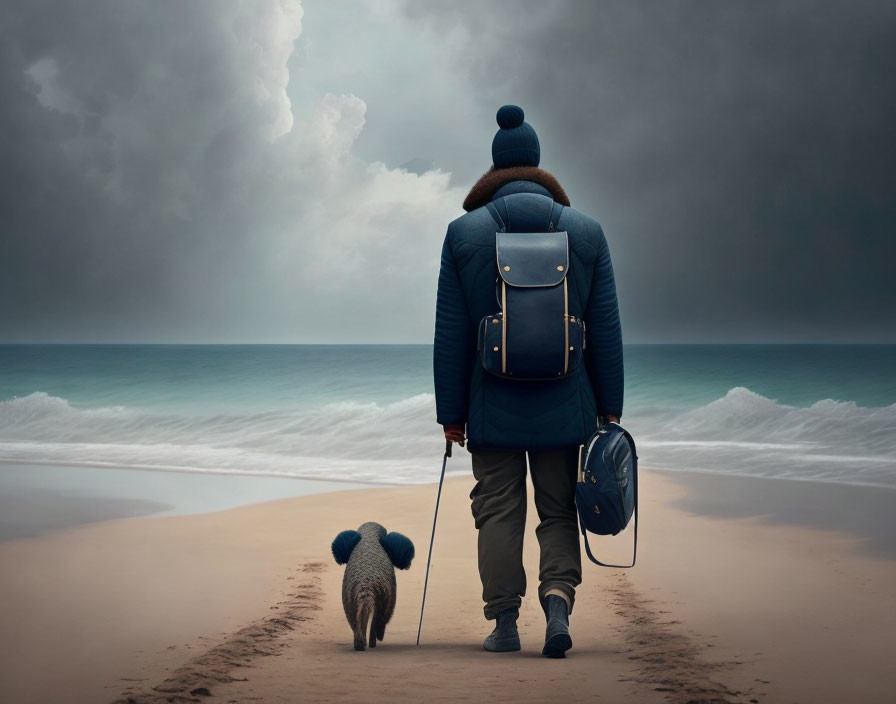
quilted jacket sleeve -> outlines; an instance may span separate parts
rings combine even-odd
[[[595,396],[599,415],[613,415],[621,418],[622,414],[624,386],[623,355],[621,329],[613,270],[609,250],[604,233],[600,230],[595,268],[585,316],[586,336],[585,362]]]
[[[463,424],[467,421],[469,394],[471,351],[471,323],[457,268],[457,264],[451,244],[451,231],[450,226],[441,251],[441,265],[438,284],[433,356],[434,384],[436,400],[437,420],[439,424]]]

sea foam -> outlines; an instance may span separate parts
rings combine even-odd
[[[419,483],[437,480],[444,441],[436,421],[433,394],[419,394],[391,403],[345,401],[258,411],[199,412],[167,411],[127,406],[78,407],[59,397],[39,391],[0,402],[0,461],[288,476],[361,482]],[[783,404],[740,386],[708,404],[690,410],[657,406],[629,409],[622,421],[636,438],[641,464],[647,467],[896,487],[896,405],[863,408],[850,401],[821,400],[805,408]],[[450,471],[469,472],[469,454],[461,449],[449,465]]]

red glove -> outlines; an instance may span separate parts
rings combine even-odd
[[[465,428],[464,424],[451,424],[443,426],[446,440],[453,442],[457,442],[462,448],[465,444]]]

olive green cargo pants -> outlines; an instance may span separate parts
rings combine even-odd
[[[527,451],[475,450],[471,450],[473,474],[477,481],[470,495],[472,512],[478,532],[478,565],[483,588],[484,611],[486,619],[494,619],[501,610],[519,606],[526,590],[526,577],[522,562],[522,553],[527,504],[526,495]],[[575,488],[577,479],[578,446],[558,449],[527,452],[534,490],[534,502],[540,522],[535,531],[540,546],[539,599],[542,604],[548,591],[559,592],[566,597],[571,611],[577,586],[581,581],[581,558],[578,519],[575,503]]]

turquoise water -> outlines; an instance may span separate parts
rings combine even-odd
[[[444,441],[435,422],[430,345],[4,345],[0,347],[0,462],[166,469],[328,479],[414,483],[436,480]],[[896,345],[629,345],[625,348],[626,394],[623,422],[635,435],[643,465],[658,468],[817,480],[896,487]],[[460,451],[451,462],[452,471],[469,471],[469,455]]]

